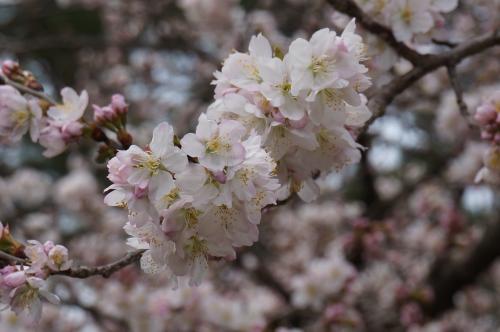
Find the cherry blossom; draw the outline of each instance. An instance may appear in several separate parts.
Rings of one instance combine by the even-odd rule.
[[[40,134],[42,112],[36,100],[33,99],[29,100],[23,97],[19,92],[19,91],[10,86],[2,85],[0,88],[0,141],[13,142],[18,142],[29,130],[32,141],[36,142]]]

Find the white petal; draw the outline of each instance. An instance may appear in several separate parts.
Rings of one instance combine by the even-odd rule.
[[[197,136],[196,135],[192,133],[188,133],[181,139],[181,143],[182,149],[187,155],[194,157],[201,157],[205,155],[205,151],[206,149],[204,145],[199,141]]]
[[[164,156],[167,152],[173,148],[173,135],[174,135],[172,126],[166,122],[162,122],[155,128],[153,132],[153,137],[150,146],[151,150],[155,156],[160,157]]]
[[[273,57],[272,56],[272,49],[268,39],[261,34],[257,35],[259,36],[252,36],[249,46],[249,52],[251,56],[269,58]]]

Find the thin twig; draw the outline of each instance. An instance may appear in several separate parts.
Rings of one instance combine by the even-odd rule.
[[[9,254],[5,252],[1,251],[0,252],[0,259],[3,260],[10,262],[14,262],[24,264],[26,264],[26,260]]]
[[[34,90],[19,83],[13,81],[4,75],[0,73],[0,77],[4,84],[9,85],[15,88],[21,92],[32,95],[36,97],[44,100],[48,102],[53,105],[56,105],[57,103],[53,98],[44,93]]]
[[[456,67],[453,65],[449,65],[448,64],[447,69],[449,80],[456,97],[456,101],[459,107],[460,112],[461,114],[469,124],[470,127],[471,125],[469,122],[469,117],[470,115],[468,111],[468,108],[463,98],[463,91],[460,83],[458,79],[456,71]]]
[[[453,49],[440,54],[427,56],[425,59],[406,74],[396,77],[389,83],[379,88],[374,90],[370,93],[368,106],[373,115],[360,131],[361,134],[366,131],[373,121],[382,116],[393,100],[425,75],[441,67],[451,65],[456,65],[466,58],[479,53],[487,49],[500,45],[500,34],[498,30],[463,43]]]

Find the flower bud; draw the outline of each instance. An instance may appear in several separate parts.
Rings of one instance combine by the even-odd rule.
[[[128,112],[128,105],[125,101],[125,99],[123,95],[119,94],[116,94],[112,96],[112,98],[111,105],[110,105],[113,112],[120,115],[124,114]]]
[[[475,120],[481,125],[486,125],[491,122],[495,120],[497,116],[496,111],[489,105],[485,105],[478,108],[477,111],[474,116]]]
[[[112,108],[108,106],[102,107],[96,106],[98,105],[93,105],[94,115],[94,121],[97,123],[102,124],[108,121],[113,121],[115,118],[115,113],[114,113]]]
[[[14,75],[17,74],[19,75],[21,73],[21,69],[20,68],[19,63],[16,62],[12,60],[5,60],[2,64],[2,71],[4,75],[10,78]]]
[[[60,271],[67,270],[71,267],[71,262],[68,258],[68,249],[61,245],[56,245],[49,251],[48,256],[48,260],[47,264],[49,268],[55,271]]]
[[[21,286],[26,280],[26,276],[24,271],[18,271],[9,274],[3,278],[3,282],[6,286],[14,288]]]
[[[53,247],[54,248],[55,245],[53,241],[46,241],[43,245],[44,250],[47,255]]]

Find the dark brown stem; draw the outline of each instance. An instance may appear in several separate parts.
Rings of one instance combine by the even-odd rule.
[[[131,264],[138,262],[145,250],[136,250],[138,251],[131,252],[115,262],[100,266],[95,267],[81,266],[64,271],[53,272],[50,274],[57,275],[62,275],[74,278],[80,278],[82,279],[94,276],[99,275],[105,278],[109,277],[115,272]]]
[[[372,118],[366,123],[361,132],[365,131],[373,121],[384,114],[388,105],[400,94],[411,86],[421,78],[427,74],[443,66],[457,65],[463,60],[468,57],[479,53],[489,48],[500,45],[500,34],[498,30],[494,32],[475,38],[461,44],[455,48],[440,54],[428,56],[424,59],[415,67],[407,73],[401,76],[396,77],[389,83],[373,91],[369,96],[370,97],[368,105],[373,114]]]
[[[13,81],[8,78],[2,74],[0,74],[0,84],[2,83],[13,87],[23,93],[29,94],[36,97],[44,100],[53,105],[57,104],[57,102],[49,96],[46,94],[39,91],[34,90],[19,83]]]
[[[25,259],[14,256],[9,254],[2,251],[0,251],[0,260],[2,260],[11,263],[18,263],[25,264],[27,263]]]

